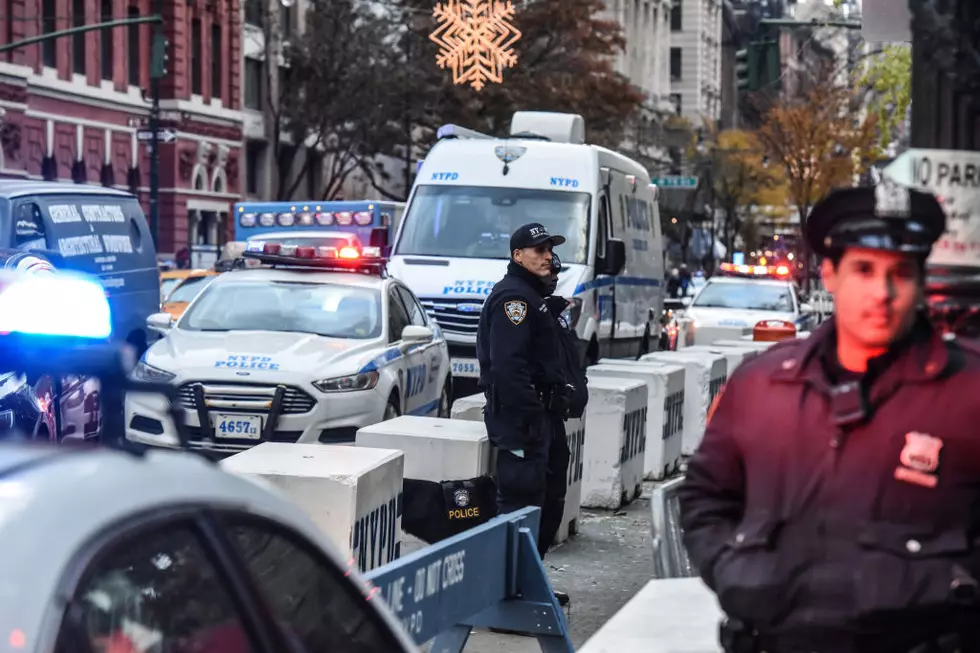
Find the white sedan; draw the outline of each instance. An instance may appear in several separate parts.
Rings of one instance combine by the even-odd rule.
[[[151,324],[167,335],[148,350],[134,372],[137,379],[168,382],[177,385],[193,448],[231,455],[263,441],[317,443],[352,442],[358,428],[405,414],[449,417],[451,390],[450,364],[446,342],[410,290],[392,277],[300,267],[280,268],[239,269],[221,275],[196,299],[173,327],[165,314],[150,317]],[[126,401],[127,438],[148,445],[178,447],[178,438],[162,397],[130,393]]]
[[[709,279],[688,304],[684,316],[693,320],[695,329],[715,327],[754,327],[758,322],[766,320],[783,320],[794,324],[799,332],[810,331],[815,321],[812,308],[802,302],[793,282],[782,279],[715,276]]]

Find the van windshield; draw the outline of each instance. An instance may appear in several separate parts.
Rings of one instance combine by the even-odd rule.
[[[419,186],[404,219],[405,225],[395,254],[467,258],[509,259],[509,239],[512,232],[524,224],[536,222],[545,226],[550,233],[563,235],[568,241],[556,250],[565,263],[587,263],[591,200],[589,193],[543,190],[488,187],[446,186]]]

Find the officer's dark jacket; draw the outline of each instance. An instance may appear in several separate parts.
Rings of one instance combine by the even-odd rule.
[[[562,373],[565,383],[570,386],[567,397],[568,418],[580,418],[584,414],[588,399],[587,377],[578,353],[575,334],[561,315],[570,303],[565,298],[558,296],[550,296],[545,299],[549,309],[557,323],[558,344],[560,348]]]
[[[539,424],[544,412],[541,393],[564,382],[561,373],[556,321],[549,311],[543,295],[544,287],[543,281],[512,261],[506,275],[493,288],[482,309],[477,336],[477,355],[481,366],[480,387],[486,389],[492,388],[492,407],[488,402],[488,411],[492,410],[499,418],[487,421],[489,438],[500,448],[520,448],[526,445],[527,432]]]
[[[867,398],[873,418],[848,427],[836,425],[830,384],[821,358],[836,337],[832,320],[816,330],[810,338],[784,342],[740,366],[723,390],[711,414],[702,444],[690,461],[679,495],[684,542],[694,563],[728,615],[745,621],[760,630],[779,633],[840,631],[850,640],[867,636],[872,643],[857,650],[898,650],[923,634],[950,627],[949,588],[969,574],[980,579],[980,371],[980,351],[973,342],[945,341],[923,322],[908,343],[870,383]],[[843,422],[854,405],[838,397],[836,413]]]

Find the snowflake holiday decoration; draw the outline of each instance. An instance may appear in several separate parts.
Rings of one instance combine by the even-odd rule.
[[[479,92],[488,83],[501,83],[503,79],[503,70],[517,65],[517,57],[512,46],[522,35],[511,22],[515,14],[512,1],[503,2],[496,0],[448,0],[435,6],[434,13],[438,26],[429,38],[441,48],[436,60],[440,68],[452,70],[454,84],[469,84]]]

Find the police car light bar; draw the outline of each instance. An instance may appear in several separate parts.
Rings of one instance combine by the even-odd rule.
[[[722,273],[728,276],[739,276],[761,278],[765,277],[772,278],[787,278],[790,274],[790,270],[788,266],[784,265],[771,266],[759,265],[737,265],[730,263],[722,263],[720,267]]]
[[[293,266],[325,268],[338,268],[346,270],[367,270],[383,266],[386,261],[382,256],[381,247],[361,247],[345,246],[340,248],[324,246],[307,246],[285,245],[277,243],[250,243],[244,253],[245,257],[255,259],[263,263]]]

